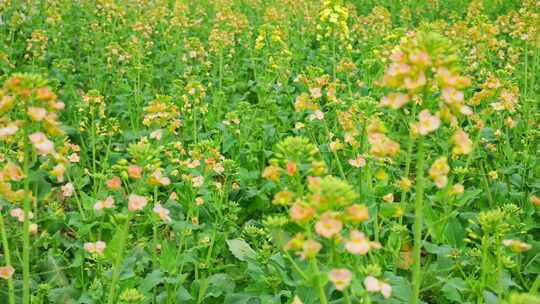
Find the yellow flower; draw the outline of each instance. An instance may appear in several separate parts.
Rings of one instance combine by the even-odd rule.
[[[513,252],[519,253],[527,251],[533,248],[532,247],[530,244],[529,244],[516,240],[507,239],[502,241],[503,245],[510,248]]]
[[[368,208],[364,205],[360,205],[356,204],[351,206],[346,209],[347,215],[350,220],[354,222],[361,222],[365,221],[369,219],[369,213]]]
[[[301,258],[303,260],[307,258],[314,258],[317,254],[322,248],[322,246],[319,242],[312,240],[308,240],[302,243],[302,251],[296,254]]]
[[[452,151],[454,155],[469,154],[472,150],[473,143],[469,138],[469,137],[467,133],[460,129],[456,131],[452,137],[451,142],[454,146],[453,150]]]

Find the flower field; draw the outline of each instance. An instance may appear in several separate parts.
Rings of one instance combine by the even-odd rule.
[[[540,0],[29,0],[3,0],[0,9],[0,303],[13,304],[176,304],[296,304],[411,303],[540,304]]]

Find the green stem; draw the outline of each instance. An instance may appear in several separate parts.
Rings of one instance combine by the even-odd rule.
[[[530,293],[537,293],[537,292],[540,287],[540,274],[538,274],[530,290]]]
[[[312,267],[313,274],[315,275],[315,282],[317,286],[317,290],[319,295],[319,300],[321,304],[326,304],[328,303],[325,292],[324,287],[320,279],[320,272],[318,267],[316,258],[311,258],[310,260]]]
[[[29,215],[31,207],[30,186],[29,181],[30,165],[30,161],[32,154],[28,136],[28,127],[25,127],[23,142],[24,142],[24,159],[23,168],[25,180],[24,181],[24,194],[25,192],[24,204],[23,245],[23,299],[22,303],[26,304],[30,304],[30,239],[29,228],[30,224]]]
[[[344,303],[347,304],[351,304],[351,301],[348,290],[344,290],[343,292],[344,298]]]
[[[11,266],[11,258],[7,236],[5,229],[4,219],[2,214],[0,212],[0,233],[2,240],[2,244],[5,261],[6,266]],[[9,304],[15,304],[15,296],[14,291],[13,280],[14,279],[10,278],[7,280],[8,288],[8,298]]]
[[[482,258],[481,279],[481,288],[479,288],[477,293],[478,299],[478,303],[481,303],[483,300],[483,296],[482,292],[483,290],[487,285],[487,279],[488,273],[490,273],[489,261],[488,257],[489,253],[489,236],[486,235],[482,237]]]
[[[128,235],[129,229],[129,225],[131,218],[131,213],[126,220],[126,221],[121,229],[120,234],[119,247],[116,253],[116,258],[114,264],[113,263],[112,278],[111,283],[109,287],[108,301],[106,302],[109,304],[115,304],[116,288],[119,277],[121,264],[123,260],[123,255]]]
[[[420,294],[421,278],[421,251],[422,233],[423,211],[424,180],[424,140],[421,136],[418,141],[416,177],[415,207],[414,236],[413,256],[414,260],[412,278],[413,291],[411,295],[411,303],[414,304],[418,303]]]

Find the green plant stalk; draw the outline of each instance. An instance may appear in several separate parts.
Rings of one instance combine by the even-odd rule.
[[[335,159],[340,175],[342,179],[346,179],[346,178],[342,165],[341,166],[341,161],[337,153],[337,151],[331,151]],[[323,123],[327,139],[327,140],[331,140],[330,136],[330,132],[328,126],[326,122],[323,117]]]
[[[209,270],[209,265],[212,254],[213,249],[216,237],[216,233],[215,229],[212,233],[211,241],[208,249],[205,263]],[[197,303],[202,303],[205,297],[207,288],[208,288],[208,281],[206,276],[203,280],[203,283],[199,290],[199,294],[198,298]],[[210,274],[208,270],[208,274]]]
[[[482,303],[483,301],[483,297],[482,293],[483,289],[487,286],[487,276],[490,271],[489,270],[489,261],[488,257],[489,253],[489,236],[485,235],[484,235],[481,242],[482,248],[482,256],[481,279],[481,288],[478,289],[477,294],[477,299],[478,303]]]
[[[316,258],[314,257],[310,259],[311,264],[313,273],[314,276],[315,274],[315,282],[317,286],[317,290],[319,295],[319,300],[321,304],[328,304],[323,284],[320,280],[320,272],[318,267]]]
[[[421,249],[422,235],[423,213],[424,178],[424,140],[421,136],[418,141],[417,161],[416,172],[416,186],[414,210],[415,216],[413,236],[414,240],[413,249],[413,258],[414,260],[412,278],[412,283],[413,291],[411,295],[411,303],[414,304],[418,303],[420,293],[421,279]]]
[[[344,290],[343,292],[344,298],[344,303],[347,304],[351,304],[351,300],[349,295],[349,291],[348,290]]]
[[[530,290],[530,293],[537,293],[539,288],[540,288],[540,274],[538,274]]]
[[[29,182],[30,164],[30,160],[32,156],[32,152],[28,135],[28,128],[24,127],[24,136],[23,140],[24,144],[24,153],[23,170],[25,179],[24,182],[24,190],[25,196],[23,206],[24,212],[23,235],[23,295],[22,304],[30,304],[30,240],[29,229],[30,225],[29,214],[31,207],[31,200],[29,192],[30,186]]]
[[[483,162],[480,162],[480,166],[482,171],[482,180],[485,190],[486,191],[489,204],[490,207],[493,207],[494,203],[494,200],[491,193],[489,185],[489,182],[486,176],[487,175],[484,164]]]
[[[123,226],[121,231],[120,240],[120,245],[113,265],[112,274],[111,285],[109,286],[108,299],[107,304],[114,304],[115,302],[116,291],[116,287],[119,277],[120,272],[119,272],[122,261],[129,230],[129,225],[131,218],[131,212]]]
[[[2,239],[3,255],[4,253],[5,262],[6,266],[11,266],[11,256],[9,248],[9,245],[6,232],[5,229],[4,219],[2,214],[0,212],[0,234]],[[7,281],[8,289],[8,300],[9,304],[15,304],[15,296],[13,283],[13,279],[9,278]]]

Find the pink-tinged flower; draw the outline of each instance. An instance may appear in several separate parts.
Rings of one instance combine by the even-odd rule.
[[[157,185],[166,186],[170,184],[170,180],[168,177],[164,176],[160,170],[156,170],[150,177],[149,179],[149,183],[152,185],[157,186]]]
[[[439,117],[435,115],[431,115],[431,114],[429,110],[422,110],[419,115],[418,132],[421,135],[427,135],[427,134],[436,130],[440,127],[441,122]]]
[[[28,116],[34,121],[42,121],[47,116],[47,112],[44,108],[38,107],[29,107],[27,111]]]
[[[298,222],[305,222],[313,218],[315,214],[315,209],[307,204],[305,203],[300,202],[296,201],[293,205],[290,210],[290,216],[293,221]]]
[[[172,220],[169,214],[170,214],[170,211],[166,208],[162,207],[162,205],[160,204],[155,204],[154,208],[153,209],[154,213],[156,213],[163,221],[167,222],[171,222]]]
[[[448,88],[444,88],[442,91],[442,97],[445,101],[446,103],[450,104],[454,104],[458,103],[459,104],[463,102],[464,100],[464,93],[455,89],[456,88],[449,87]]]
[[[37,234],[38,232],[38,225],[35,223],[30,223],[29,228],[29,234],[33,236]]]
[[[15,270],[12,266],[8,265],[6,266],[4,266],[0,267],[0,278],[7,280],[11,279],[12,276],[15,271]]]
[[[312,240],[308,240],[302,243],[302,251],[297,253],[301,260],[303,260],[307,258],[314,258],[317,254],[322,248],[322,246],[319,242]]]
[[[74,187],[72,183],[68,183],[61,187],[62,195],[64,198],[71,197],[73,195],[74,191]]]
[[[388,284],[386,283],[382,283],[381,285],[381,289],[380,291],[384,298],[387,299],[391,297],[392,289],[392,287]]]
[[[333,217],[331,214],[326,213],[321,216],[321,217],[319,221],[315,224],[315,229],[316,233],[326,238],[330,238],[335,235],[339,233],[342,229],[343,225],[341,221]]]
[[[470,139],[467,133],[460,129],[456,131],[452,137],[451,141],[454,145],[452,152],[457,155],[466,154],[472,153],[471,152],[473,148],[473,143]]]
[[[388,107],[392,109],[397,110],[410,101],[410,97],[406,94],[400,93],[392,93],[387,96],[384,96],[381,100],[379,104],[379,106],[384,107]]]
[[[376,292],[380,292],[386,300],[387,299],[391,297],[391,295],[392,289],[390,285],[386,283],[379,280],[372,276],[367,276],[364,280],[364,285],[367,291],[372,293]]]
[[[372,276],[367,276],[364,280],[364,285],[365,289],[369,292],[378,292],[380,291],[379,280]]]
[[[85,243],[83,247],[84,247],[84,250],[90,253],[94,253],[95,251],[95,243],[88,242],[86,243]]]
[[[94,205],[94,210],[99,211],[100,211],[103,209],[110,209],[114,207],[114,199],[112,196],[108,196],[104,201],[97,201]]]
[[[122,182],[120,178],[121,177],[115,176],[110,179],[106,181],[106,185],[108,189],[114,190],[118,190],[121,188]]]
[[[15,208],[10,211],[10,215],[13,217],[18,218],[16,219],[20,222],[24,222],[25,217],[24,216],[24,211],[20,208]],[[29,210],[28,217],[30,220],[33,219],[34,216],[32,212],[30,211]]]
[[[197,197],[195,200],[195,204],[198,206],[200,206],[204,204],[204,199],[201,197]]]
[[[532,249],[532,245],[525,243],[519,240],[504,239],[502,242],[503,245],[510,248],[513,252],[519,253],[527,251],[531,249]]]
[[[390,56],[390,60],[394,62],[403,62],[405,59],[406,58],[405,53],[404,53],[400,50],[393,50]]]
[[[29,138],[34,147],[40,155],[46,155],[51,153],[54,152],[54,143],[48,139],[46,135],[41,132],[37,132],[30,135],[29,134]]]
[[[143,210],[147,203],[147,201],[145,197],[134,194],[130,194],[128,200],[128,210],[132,212]]]
[[[192,179],[192,183],[193,187],[198,188],[202,186],[204,182],[204,177],[202,176],[197,176]]]
[[[172,192],[169,197],[170,200],[175,201],[178,199],[178,196],[176,192]]]
[[[437,188],[441,189],[445,187],[447,185],[448,181],[448,177],[444,175],[439,175],[441,176],[437,176],[434,178],[434,182]]]
[[[364,157],[361,155],[356,155],[358,156],[354,159],[349,160],[349,164],[354,167],[359,168],[363,167],[366,165],[366,161]]]
[[[187,167],[191,169],[194,169],[200,166],[200,161],[198,160],[194,160],[192,161],[188,161],[186,164]]]
[[[213,170],[218,174],[222,174],[225,170],[224,166],[222,165],[224,164],[218,163],[214,166]]]
[[[11,162],[8,162],[4,167],[4,168],[3,172],[5,176],[11,180],[16,181],[20,181],[24,178],[24,174],[21,168],[17,165]]]
[[[420,72],[415,80],[414,78],[407,77],[404,79],[404,83],[405,87],[409,90],[415,90],[427,84],[427,80],[424,72]]]
[[[309,90],[312,98],[317,99],[321,97],[322,97],[322,93],[321,88],[317,87],[313,88],[310,88]]]
[[[106,243],[102,241],[98,241],[94,243],[90,242],[88,242],[84,244],[84,250],[91,254],[103,254],[104,251],[106,247]]]
[[[296,174],[298,167],[296,163],[292,161],[289,161],[286,166],[286,171],[289,176],[294,176]]]
[[[62,102],[56,102],[54,105],[54,109],[59,110],[63,110],[65,108],[65,104]]]
[[[324,113],[320,110],[316,110],[309,116],[310,120],[323,120],[324,118]]]
[[[345,268],[340,268],[338,269],[334,269],[329,272],[328,276],[330,281],[333,282],[337,290],[342,291],[347,288],[350,284],[352,279],[352,272],[349,270]]]
[[[64,165],[62,164],[58,164],[52,169],[51,174],[53,176],[57,179],[58,182],[64,182],[64,174],[66,169]]]
[[[429,54],[423,51],[420,52],[409,54],[409,59],[413,64],[418,65],[425,66],[429,64],[431,64],[431,59],[429,56]]]
[[[3,138],[11,136],[17,133],[18,129],[18,128],[15,124],[11,124],[7,126],[6,127],[0,128],[0,139]]]
[[[141,178],[142,174],[142,168],[136,165],[129,165],[128,169],[127,170],[129,177],[133,179],[137,179]]]
[[[369,219],[369,212],[368,208],[364,205],[355,204],[347,208],[347,215],[350,220],[354,222],[361,222],[365,221]]]
[[[151,133],[150,134],[150,138],[153,139],[160,140],[162,137],[163,132],[160,128],[159,130],[154,131]]]
[[[78,163],[80,160],[80,158],[78,154],[77,153],[73,153],[68,156],[68,160],[72,163]]]
[[[350,232],[350,240],[345,243],[345,249],[349,252],[353,254],[363,255],[367,254],[370,249],[370,243],[369,241],[362,232],[355,230],[354,230]]]
[[[95,243],[95,247],[96,253],[101,254],[103,253],[106,247],[106,243],[102,241],[98,241]]]

